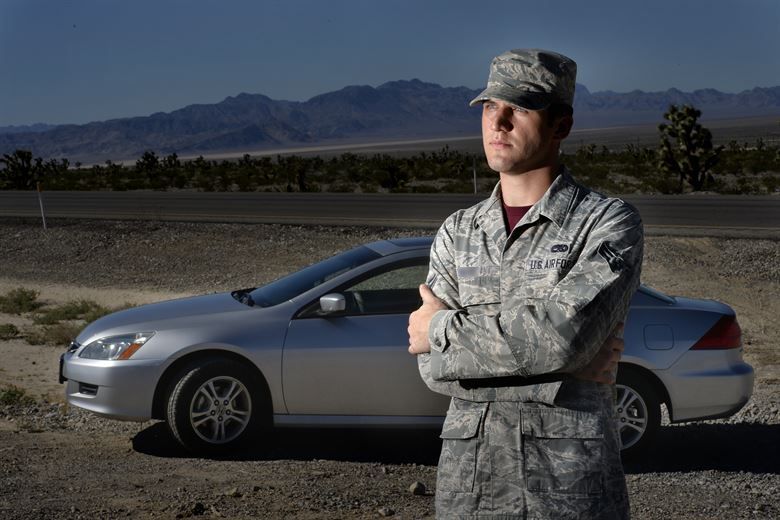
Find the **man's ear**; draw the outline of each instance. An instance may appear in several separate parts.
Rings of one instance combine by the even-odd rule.
[[[558,140],[563,140],[569,135],[573,125],[574,121],[572,116],[564,116],[559,118],[555,126],[554,138]]]

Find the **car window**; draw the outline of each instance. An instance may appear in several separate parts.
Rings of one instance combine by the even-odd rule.
[[[356,284],[348,289],[350,291],[373,291],[399,289],[413,289],[417,291],[420,284],[424,283],[428,269],[427,263],[402,267],[378,274]]]
[[[409,260],[373,271],[367,275],[334,291],[344,296],[346,303],[346,311],[337,315],[342,316],[351,316],[385,314],[408,314],[417,309],[421,304],[421,299],[419,293],[419,285],[424,283],[428,269],[428,258],[423,258]],[[300,317],[328,316],[320,310],[318,300],[300,312]]]
[[[410,265],[402,266],[383,272],[379,272],[343,290],[347,303],[347,315],[398,314],[404,314],[411,313],[421,305],[421,299],[419,293],[419,285],[425,281],[428,268],[427,263],[421,263]]]
[[[380,257],[378,253],[365,246],[361,246],[330,258],[251,291],[250,295],[255,304],[264,307],[269,307],[291,299],[341,274]]]

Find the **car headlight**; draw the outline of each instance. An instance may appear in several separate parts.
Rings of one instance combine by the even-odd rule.
[[[124,360],[128,359],[144,344],[154,335],[154,332],[145,332],[143,333],[134,333],[101,338],[92,342],[85,346],[79,354],[80,358],[104,360]]]

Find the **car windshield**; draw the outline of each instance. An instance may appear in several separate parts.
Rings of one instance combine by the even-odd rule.
[[[361,246],[310,266],[253,290],[249,293],[254,304],[263,307],[270,307],[291,299],[347,271],[381,257],[380,254],[365,246]]]

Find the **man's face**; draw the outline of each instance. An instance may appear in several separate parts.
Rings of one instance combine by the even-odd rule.
[[[483,103],[482,124],[483,145],[490,168],[498,172],[508,174],[522,174],[546,166],[550,166],[556,164],[560,138],[556,136],[555,126],[548,124],[546,112],[526,110],[496,99],[491,99]]]

